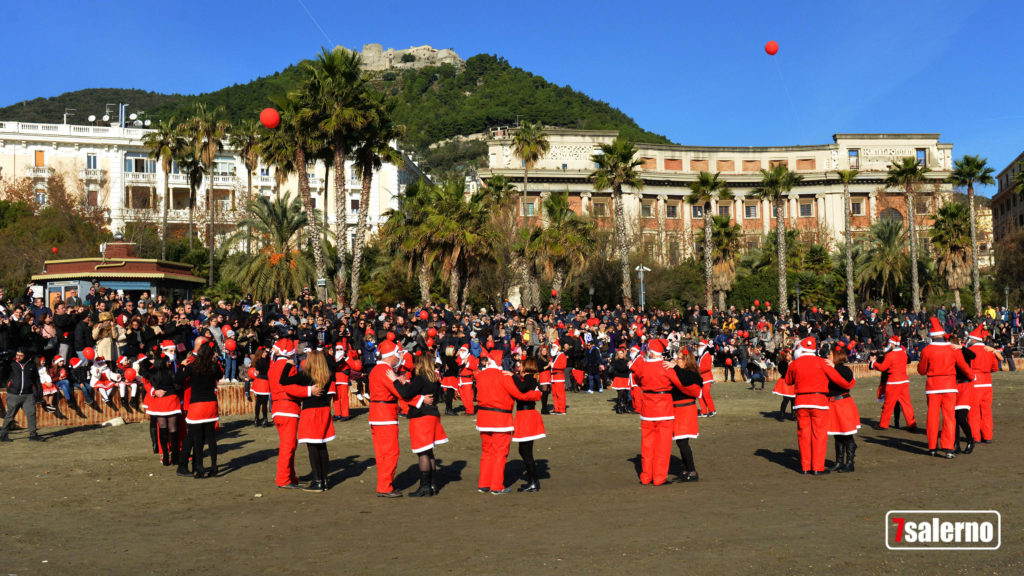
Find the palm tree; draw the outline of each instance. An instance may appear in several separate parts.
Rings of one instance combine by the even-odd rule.
[[[455,309],[459,308],[463,274],[468,267],[466,260],[471,257],[470,251],[484,249],[488,211],[483,201],[484,190],[477,192],[468,199],[466,197],[464,181],[450,180],[435,188],[430,200],[429,212],[424,222],[427,233],[424,238],[425,249],[429,250],[433,257],[441,257],[442,277],[449,278],[449,302]]]
[[[563,283],[568,281],[585,263],[594,246],[594,233],[596,226],[593,221],[579,217],[569,208],[568,197],[568,190],[553,193],[544,201],[544,208],[549,220],[548,227],[542,230],[543,260],[547,274],[552,280],[552,290],[561,294]]]
[[[161,259],[165,261],[167,257],[166,248],[167,224],[170,198],[169,191],[169,180],[173,161],[180,153],[184,146],[184,142],[177,130],[175,119],[172,116],[169,120],[160,120],[153,131],[146,134],[143,140],[144,147],[149,150],[149,157],[153,159],[159,159],[164,176],[164,186],[162,208],[161,239]]]
[[[507,298],[509,288],[522,280],[522,272],[526,262],[515,249],[518,238],[518,214],[519,198],[518,191],[503,175],[496,175],[485,182],[489,192],[487,198],[490,205],[490,219],[489,226],[494,232],[494,240],[489,247],[489,257],[495,267],[493,283],[495,303],[499,304]],[[537,298],[539,301],[539,289]]]
[[[260,157],[259,148],[259,134],[257,123],[251,119],[247,119],[234,127],[230,133],[229,142],[234,151],[240,156],[246,168],[247,184],[247,192],[243,203],[247,211],[252,199],[252,175],[258,166]],[[245,244],[245,254],[251,253],[251,241],[247,240]],[[249,214],[247,212],[244,218],[248,219]],[[234,204],[231,209],[235,209]]]
[[[704,238],[713,237],[712,233],[713,222],[712,205],[713,200],[727,200],[732,198],[732,194],[726,182],[720,179],[720,172],[712,173],[705,171],[700,171],[697,179],[689,184],[691,192],[685,199],[688,204],[702,206],[704,225],[703,230]],[[709,311],[713,306],[713,243],[703,242],[704,273],[705,277],[705,306]]]
[[[949,288],[953,290],[956,308],[961,308],[960,290],[968,284],[967,261],[969,257],[970,231],[973,222],[970,216],[968,208],[962,204],[951,202],[943,205],[936,213],[935,221],[929,233],[939,274],[944,278]],[[980,308],[976,308],[976,314],[980,313]]]
[[[204,104],[198,103],[194,111],[194,115],[186,122],[187,128],[194,136],[195,155],[200,159],[207,175],[207,193],[209,228],[209,267],[208,286],[213,287],[214,259],[216,242],[215,237],[215,212],[213,164],[217,153],[223,149],[223,140],[228,132],[229,124],[221,118],[225,113],[223,108],[208,109]]]
[[[186,175],[186,179],[189,187],[189,201],[188,208],[189,212],[188,231],[189,248],[193,249],[194,233],[194,209],[196,204],[197,192],[202,184],[206,174],[205,167],[198,157],[194,154],[194,147],[186,140],[185,148],[177,161],[180,171]]]
[[[907,263],[906,255],[903,250],[906,236],[903,224],[897,220],[880,220],[869,228],[869,232],[862,244],[858,246],[858,253],[856,258],[858,287],[866,293],[876,292],[885,301],[891,305],[895,305],[894,298],[895,290],[904,282]]]
[[[844,224],[846,275],[847,301],[846,305],[848,318],[855,321],[857,317],[856,312],[856,303],[854,289],[854,280],[851,219],[851,200],[849,186],[856,178],[859,173],[859,170],[838,170],[838,176],[843,185],[844,217]]]
[[[528,183],[529,169],[550,150],[550,143],[541,123],[524,122],[514,135],[512,141],[513,153],[522,160],[524,168],[522,194],[525,199],[528,194]],[[518,261],[517,266],[520,273],[520,281],[522,285],[523,303],[526,307],[536,306],[540,304],[535,275],[531,273],[531,268],[526,261]],[[539,206],[540,215],[543,222],[543,206]]]
[[[300,248],[298,238],[301,230],[309,223],[299,197],[270,199],[259,195],[247,207],[248,217],[241,221],[235,233],[225,241],[226,249],[252,239],[256,246],[256,254],[237,254],[237,260],[225,268],[225,276],[244,286],[259,300],[269,301],[276,297],[287,297],[299,295],[303,286],[309,285],[314,273],[314,268]]]
[[[924,179],[926,173],[930,171],[926,166],[919,164],[914,157],[905,157],[898,159],[894,159],[888,169],[888,174],[884,182],[886,187],[901,189],[905,195],[907,218],[907,227],[909,238],[913,308],[916,313],[920,313],[921,309],[915,213],[915,199],[916,188]]]
[[[630,186],[637,190],[641,190],[644,182],[636,168],[644,163],[635,157],[636,149],[632,140],[621,135],[609,144],[600,144],[600,153],[594,154],[591,158],[598,166],[590,175],[595,191],[599,192],[611,188],[614,210],[617,251],[621,272],[621,285],[625,308],[632,307],[631,281],[629,255],[629,239],[627,235],[626,222],[623,204],[623,186]]]
[[[785,164],[777,164],[769,170],[761,169],[762,180],[759,187],[755,189],[754,194],[757,198],[768,201],[772,204],[776,221],[776,242],[778,270],[778,299],[780,310],[780,315],[785,316],[789,315],[786,258],[787,250],[784,202],[790,191],[803,180],[803,176],[789,171]]]
[[[314,101],[319,108],[318,113],[320,120],[319,128],[325,133],[328,145],[333,158],[329,163],[335,169],[334,186],[336,225],[335,235],[339,242],[337,275],[335,279],[336,291],[340,298],[344,298],[346,278],[346,256],[348,248],[347,203],[345,161],[361,129],[366,125],[369,111],[365,105],[366,86],[360,70],[360,55],[353,51],[323,48],[314,62],[306,62],[302,65],[308,76],[308,90],[316,95]]]
[[[355,160],[355,166],[361,177],[361,195],[353,258],[350,302],[352,306],[358,306],[360,275],[365,243],[370,200],[370,193],[374,172],[380,169],[385,162],[401,167],[403,160],[401,153],[392,146],[392,142],[404,137],[405,127],[394,122],[394,101],[384,99],[379,93],[367,96],[367,105],[371,112],[369,120],[359,134],[359,143],[353,153]]]
[[[739,251],[742,234],[742,226],[730,224],[730,216],[716,215],[712,217],[712,225],[710,229],[706,226],[697,232],[696,240],[706,246],[713,246],[713,252],[712,287],[718,294],[718,309],[724,309],[726,304],[726,293],[731,289],[736,277],[736,261]],[[711,242],[704,241],[710,231]],[[705,248],[705,259],[707,253]]]
[[[425,224],[437,193],[434,185],[422,179],[410,183],[398,198],[398,207],[384,213],[384,220],[380,229],[380,237],[385,247],[406,257],[408,261],[407,277],[411,277],[414,268],[418,268],[417,277],[420,291],[421,305],[425,306],[430,303],[432,255],[428,249],[429,228]]]
[[[993,177],[994,169],[987,165],[987,159],[976,156],[964,155],[960,160],[954,161],[954,167],[949,180],[955,186],[967,188],[969,209],[970,241],[971,277],[976,315],[980,315],[982,308],[980,279],[977,246],[977,234],[975,217],[975,197],[974,184],[989,185],[994,185],[995,181]],[[957,292],[957,304],[959,308],[959,293]]]
[[[260,157],[264,163],[275,167],[275,196],[280,199],[281,193],[281,187],[288,175],[294,171],[295,143],[286,131],[275,129],[266,133],[259,139],[257,148]]]

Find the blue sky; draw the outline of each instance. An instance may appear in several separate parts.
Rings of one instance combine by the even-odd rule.
[[[0,37],[0,106],[88,87],[121,87],[183,93],[206,92],[275,72],[333,43],[357,48],[372,42],[399,49],[422,44],[454,49],[464,58],[480,53],[500,54],[512,64],[617,106],[645,128],[684,144],[725,145],[778,145],[827,143],[834,132],[937,132],[954,145],[954,155],[981,154],[999,172],[1024,149],[1024,108],[1021,103],[1019,31],[1024,2],[990,1],[727,2],[650,1],[634,3],[605,1],[429,2],[302,0],[151,3],[62,1],[5,3],[0,9],[5,32]],[[780,52],[771,58],[762,49],[769,39],[779,42]]]

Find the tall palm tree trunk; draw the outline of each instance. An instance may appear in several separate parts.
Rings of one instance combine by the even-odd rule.
[[[617,254],[619,260],[622,280],[621,285],[623,296],[623,303],[625,308],[629,308],[633,305],[631,289],[631,281],[629,255],[629,241],[627,237],[626,222],[622,197],[623,193],[620,187],[616,187],[613,192],[614,202],[615,223]]]
[[[420,264],[418,274],[418,279],[421,301],[421,305],[425,306],[430,303],[431,273],[429,261],[424,257]]]
[[[252,185],[252,170],[247,168],[247,189],[245,201],[244,217],[247,222],[251,219]],[[246,229],[250,231],[246,236],[245,250],[247,255],[251,255],[251,228]]]
[[[726,291],[721,289],[718,293],[718,306],[719,310],[724,310],[726,307]]]
[[[450,275],[449,294],[449,302],[454,310],[459,310],[459,297],[461,285],[461,278],[458,264],[452,266]]]
[[[845,258],[846,268],[847,313],[848,320],[856,321],[857,317],[855,312],[856,308],[854,289],[854,279],[851,230],[851,201],[849,189],[849,185],[844,183],[843,195],[844,203]]]
[[[208,244],[209,252],[209,261],[208,284],[209,288],[213,286],[214,265],[215,239],[215,212],[214,189],[213,160],[206,165],[208,180],[208,193],[207,200],[208,204],[209,232],[209,240]]]
[[[968,184],[968,194],[970,217],[970,233],[972,276],[973,293],[975,312],[975,316],[980,316],[982,309],[979,266],[977,250],[977,234],[975,217],[975,194],[973,185]],[[959,293],[957,290],[957,307],[960,308]]]
[[[955,289],[954,291],[953,289],[954,297],[954,304],[956,308],[961,309],[962,308],[960,292],[959,289]]]
[[[920,290],[918,270],[918,260],[917,245],[914,197],[913,187],[909,184],[906,188],[906,201],[910,252],[913,309],[915,313],[921,312]]]
[[[787,252],[785,219],[782,198],[775,202],[777,252],[778,268],[778,299],[780,307],[780,315],[785,316],[789,316],[787,272],[787,267],[786,256]]]
[[[307,213],[310,230],[308,234],[312,247],[316,273],[316,290],[318,297],[321,301],[326,300],[326,287],[319,286],[319,279],[326,277],[326,268],[323,255],[322,238],[319,221],[315,216],[310,190],[308,175],[306,171],[306,152],[301,145],[296,147],[295,154],[295,164],[297,168],[299,192],[303,203],[304,209]]]
[[[554,270],[552,281],[552,290],[556,292],[560,297],[565,275],[565,271],[560,266]]]
[[[713,308],[713,296],[714,292],[712,283],[713,277],[713,223],[710,208],[710,201],[704,207],[704,239],[703,254],[705,282],[705,307],[709,310]],[[724,309],[724,304],[719,306]],[[724,295],[722,301],[724,302]]]
[[[336,292],[342,304],[346,295],[347,272],[348,235],[347,214],[347,199],[345,165],[345,155],[339,138],[334,142],[335,199],[336,216],[337,256],[338,260],[335,280]]]
[[[364,249],[370,198],[370,192],[372,181],[372,170],[368,168],[363,171],[359,211],[355,241],[353,249],[353,260],[351,274],[351,292],[350,305],[354,307],[358,306],[358,302],[360,283],[360,275]]]
[[[170,198],[169,200],[169,170],[165,170],[164,185],[164,191],[161,230],[161,260],[167,260],[167,237],[168,215]]]
[[[197,193],[194,187],[190,183],[189,213],[188,228],[189,250],[193,249],[194,233],[194,206]]]

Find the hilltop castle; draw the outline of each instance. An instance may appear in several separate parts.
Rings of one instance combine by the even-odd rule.
[[[365,44],[361,52],[363,69],[376,71],[381,70],[419,68],[427,66],[436,66],[447,63],[452,65],[461,70],[466,63],[453,50],[447,49],[438,50],[428,45],[417,46],[402,50],[398,50],[391,48],[385,50],[380,44]],[[349,50],[343,46],[338,46],[337,49]]]

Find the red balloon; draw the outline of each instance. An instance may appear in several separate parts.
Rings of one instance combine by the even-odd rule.
[[[250,380],[254,380],[255,379],[257,375],[257,371],[254,367],[250,367],[247,372],[247,374]]]
[[[755,307],[760,305],[760,301],[758,300],[754,300],[754,305]]]
[[[419,315],[420,319],[425,321],[429,318],[429,314],[426,310],[422,310]]]
[[[58,252],[58,248],[55,246],[51,248],[51,250],[53,254],[57,254]]]
[[[93,347],[87,347],[83,349],[82,353],[86,360],[91,361],[95,360],[95,351]]]
[[[233,339],[227,339],[224,346],[226,350],[230,352],[234,352],[237,347],[237,342]]]
[[[432,338],[427,338],[425,342],[427,348],[433,348],[435,343],[434,339]]]
[[[260,114],[260,121],[262,125],[269,129],[274,129],[280,124],[280,115],[274,108],[264,108]]]
[[[132,382],[136,379],[137,375],[136,369],[129,368],[124,371],[124,380],[127,382]]]
[[[557,297],[557,290],[552,289],[551,292],[551,296],[553,297]]]
[[[437,331],[435,328],[431,327],[432,328],[428,328],[426,333],[429,338],[433,338],[437,336]]]
[[[765,50],[768,55],[775,55],[778,51],[779,47],[776,41],[768,41],[765,46]]]

